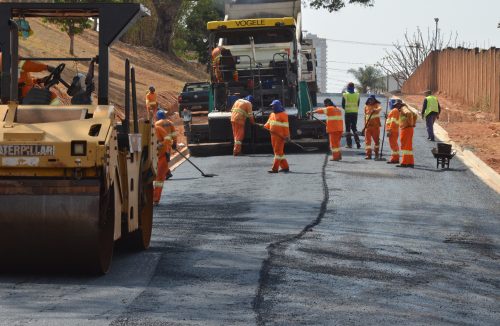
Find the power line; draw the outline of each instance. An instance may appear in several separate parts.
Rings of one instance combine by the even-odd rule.
[[[348,64],[355,65],[353,64],[359,65],[357,64],[362,65],[376,65],[372,63],[355,62],[338,61],[330,60],[329,60],[325,62],[329,63],[333,63],[344,64]]]
[[[356,41],[346,40],[328,39],[328,38],[325,40],[332,42],[349,44],[362,45],[376,46],[387,47],[391,47],[395,46],[393,44],[383,43],[376,43],[368,42]]]

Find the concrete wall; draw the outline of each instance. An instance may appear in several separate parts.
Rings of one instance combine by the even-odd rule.
[[[406,94],[417,94],[429,89],[435,92],[439,92],[449,97],[460,100],[467,104],[480,107],[489,106],[489,110],[494,113],[497,120],[500,120],[500,48],[492,48],[488,50],[470,49],[462,49],[447,49],[431,53],[413,74],[404,84],[401,91]]]

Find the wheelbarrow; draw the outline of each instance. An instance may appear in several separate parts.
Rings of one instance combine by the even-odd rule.
[[[440,164],[442,169],[449,169],[450,160],[456,155],[456,151],[452,150],[452,146],[450,144],[442,143],[437,143],[437,148],[433,148],[431,151],[434,157],[437,161],[437,168],[439,168]]]

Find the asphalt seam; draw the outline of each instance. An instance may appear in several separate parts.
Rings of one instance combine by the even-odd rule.
[[[258,286],[255,297],[253,301],[252,307],[256,315],[256,323],[258,326],[265,325],[263,315],[264,293],[269,284],[270,272],[276,257],[282,254],[288,247],[293,242],[301,239],[304,235],[322,222],[327,210],[329,198],[329,191],[326,176],[326,171],[329,155],[330,154],[326,153],[322,168],[322,176],[323,198],[318,216],[310,223],[303,228],[298,234],[284,238],[272,243],[267,246],[268,257],[263,262],[260,270]]]

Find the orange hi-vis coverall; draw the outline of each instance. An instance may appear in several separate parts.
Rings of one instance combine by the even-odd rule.
[[[35,84],[34,79],[31,75],[32,72],[40,72],[47,71],[48,67],[47,65],[32,61],[28,60],[21,60],[18,65],[19,77],[18,83],[22,90],[21,93],[24,98],[28,92],[32,89]]]
[[[377,158],[379,154],[380,136],[380,129],[381,125],[380,121],[380,117],[381,107],[377,104],[372,105],[366,105],[364,110],[365,112],[365,146],[366,156],[371,158],[372,151],[372,147],[371,142],[373,138],[374,144],[374,149],[375,155]]]
[[[218,46],[212,50],[211,56],[212,62],[212,70],[214,78],[217,83],[222,83],[225,81],[224,78],[224,75],[227,79],[230,72],[231,73],[231,77],[234,81],[238,81],[238,71],[234,69],[231,69],[233,71],[226,71],[230,69],[228,68],[226,60],[227,61],[233,62],[234,59],[230,57],[229,53],[222,47]]]
[[[36,79],[31,76],[31,73],[47,71],[48,69],[48,65],[33,61],[27,60],[20,60],[18,63],[18,86],[21,90],[21,96],[24,98],[26,95],[33,87],[36,83]],[[58,101],[57,97],[55,93],[51,92],[51,96],[52,102]],[[0,68],[2,65],[2,54],[0,51]],[[59,104],[57,103],[50,103],[53,104]]]
[[[240,154],[242,149],[242,143],[244,139],[245,135],[245,124],[247,117],[253,125],[255,122],[253,115],[252,106],[251,102],[243,99],[238,99],[234,104],[231,110],[231,121],[234,139],[233,155],[236,156]]]
[[[170,172],[169,166],[170,156],[173,144],[176,144],[177,140],[177,134],[176,129],[172,121],[168,119],[164,119],[155,122],[155,132],[157,139],[160,143],[160,146],[158,156],[158,169],[156,178],[153,184],[154,187],[153,202],[158,203],[160,200],[163,187],[166,177]]]
[[[333,106],[327,106],[329,107],[316,109],[314,112],[320,114],[325,114],[327,122],[326,123],[326,130],[329,135],[330,146],[332,153],[332,158],[334,161],[338,161],[342,159],[341,150],[341,142],[342,134],[344,130],[342,111],[340,108]]]
[[[400,132],[401,150],[402,158],[401,165],[414,165],[413,145],[412,145],[414,130],[418,116],[407,107],[402,107],[400,113]]]
[[[271,113],[267,122],[264,126],[266,129],[270,130],[271,134],[271,141],[274,153],[274,161],[272,169],[273,171],[277,172],[280,167],[285,170],[290,169],[284,153],[285,139],[290,137],[288,116],[286,112],[281,112],[279,113]]]
[[[387,117],[386,123],[386,127],[388,135],[389,142],[391,150],[391,157],[390,162],[395,162],[399,163],[399,147],[398,143],[399,131],[399,126],[400,114],[399,109],[395,108],[390,111]]]
[[[215,81],[219,82],[223,82],[223,80],[222,73],[220,69],[221,53],[221,47],[217,47],[212,50],[212,51],[211,55],[213,76],[215,77]]]
[[[151,114],[153,120],[156,119],[156,115],[158,107],[157,96],[157,94],[149,91],[146,94],[146,108],[148,116],[151,120]]]

